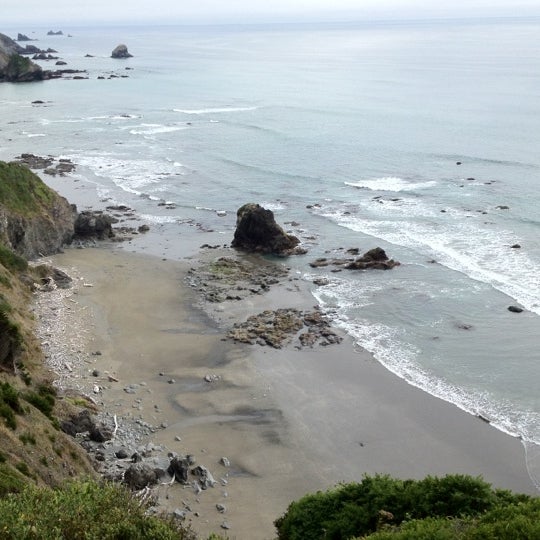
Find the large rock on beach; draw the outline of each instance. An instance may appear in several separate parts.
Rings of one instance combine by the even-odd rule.
[[[82,239],[96,238],[102,240],[114,237],[115,235],[112,228],[112,225],[115,220],[110,216],[100,211],[84,211],[79,213],[75,221],[74,227],[75,231],[75,238]]]
[[[116,46],[114,50],[112,51],[111,56],[113,58],[121,59],[133,57],[133,55],[128,52],[128,47],[124,44],[118,44],[120,45]]]
[[[158,472],[151,466],[145,463],[137,463],[132,465],[125,471],[124,478],[124,482],[131,490],[140,490],[148,486],[154,485],[158,482],[159,478]]]
[[[257,252],[266,254],[287,255],[295,253],[295,250],[300,242],[297,237],[286,233],[276,222],[272,211],[264,208],[258,204],[252,203],[247,203],[237,210],[237,214],[236,229],[234,234],[234,238],[231,245],[236,248],[251,252]]]

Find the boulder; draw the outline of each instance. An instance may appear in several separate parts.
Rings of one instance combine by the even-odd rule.
[[[114,233],[112,229],[112,224],[114,221],[112,217],[100,211],[83,211],[77,215],[74,226],[75,232],[75,238],[81,239],[96,238],[100,240],[114,237]]]
[[[182,457],[184,456],[174,456],[170,461],[169,466],[167,470],[168,474],[175,477],[176,481],[182,483],[187,483],[188,479],[189,468],[194,464],[193,458],[190,456]]]
[[[128,51],[128,47],[124,44],[120,44],[112,51],[111,56],[113,58],[121,59],[133,57]]]
[[[158,474],[150,465],[143,463],[136,463],[129,466],[124,475],[124,482],[131,490],[140,490],[148,486],[155,485],[159,479]]]
[[[368,251],[364,255],[352,262],[346,265],[345,268],[350,269],[382,269],[384,270],[393,268],[401,263],[388,258],[385,252],[382,248],[378,247]]]
[[[292,235],[287,234],[275,221],[273,212],[264,208],[258,204],[248,203],[239,208],[237,212],[236,231],[235,229],[234,238],[231,245],[236,248],[251,252],[257,252],[266,254],[287,255],[293,254],[295,249],[300,242],[298,238]]]

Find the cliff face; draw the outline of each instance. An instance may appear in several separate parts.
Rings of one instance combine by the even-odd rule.
[[[42,68],[33,62],[28,58],[20,55],[24,49],[10,38],[4,34],[0,34],[0,81],[15,82],[25,82],[43,79],[43,73]]]
[[[0,162],[0,242],[18,254],[29,259],[58,252],[63,244],[70,243],[74,233],[74,222],[76,215],[76,209],[68,201],[46,186],[39,177],[21,164]]]

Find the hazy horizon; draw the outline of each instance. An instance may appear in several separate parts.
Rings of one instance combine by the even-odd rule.
[[[505,0],[479,0],[473,1],[457,0],[450,5],[440,5],[428,0],[291,0],[275,0],[270,10],[267,4],[257,0],[230,0],[225,4],[215,0],[186,0],[180,5],[170,0],[156,0],[152,5],[152,12],[139,0],[129,3],[122,0],[113,3],[103,0],[95,0],[91,5],[75,6],[69,0],[56,0],[47,4],[33,0],[21,4],[18,0],[4,0],[3,19],[4,26],[20,26],[22,31],[26,28],[34,28],[43,25],[65,25],[80,26],[90,24],[116,25],[121,24],[229,24],[303,22],[338,22],[379,20],[498,17],[540,16],[540,6],[537,0],[522,0],[510,5]]]

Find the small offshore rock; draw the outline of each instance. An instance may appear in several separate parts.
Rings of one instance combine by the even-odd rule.
[[[226,457],[222,457],[220,460],[220,462],[223,466],[228,467],[230,467],[230,462],[228,458]]]
[[[134,56],[128,52],[128,47],[124,44],[120,44],[112,51],[111,56],[111,58],[121,59],[130,58]]]
[[[507,307],[508,311],[515,313],[520,313],[524,311],[523,309],[518,306],[512,305]]]
[[[216,506],[217,511],[221,513],[225,513],[227,509],[226,506],[220,503],[217,503]]]

